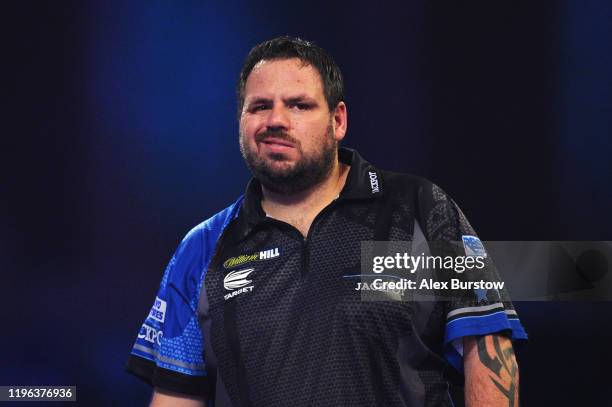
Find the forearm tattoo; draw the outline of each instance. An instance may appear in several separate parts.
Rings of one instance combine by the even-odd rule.
[[[493,374],[489,376],[491,380],[503,395],[508,399],[510,407],[514,407],[518,384],[517,377],[518,368],[511,343],[502,348],[498,335],[491,336],[484,336],[477,338],[477,345],[479,358],[483,365],[489,369]],[[486,338],[491,338],[495,352],[491,356],[486,345]],[[502,378],[503,371],[509,377],[509,381]]]

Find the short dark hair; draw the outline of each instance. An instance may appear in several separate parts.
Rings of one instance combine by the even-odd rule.
[[[282,36],[261,43],[252,48],[245,60],[242,68],[237,86],[238,116],[240,116],[244,101],[244,92],[247,79],[256,64],[263,60],[278,60],[298,58],[306,65],[310,65],[317,69],[322,79],[324,93],[330,112],[336,108],[339,102],[344,100],[343,78],[339,68],[333,59],[325,50],[311,42],[296,37]]]

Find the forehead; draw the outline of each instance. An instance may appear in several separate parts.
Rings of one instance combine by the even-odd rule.
[[[273,60],[263,60],[257,63],[249,75],[245,85],[245,99],[252,97],[271,97],[275,94],[284,95],[298,92],[307,94],[313,97],[323,97],[323,84],[319,73],[316,68],[308,64],[304,64],[299,58],[292,58],[291,59]]]

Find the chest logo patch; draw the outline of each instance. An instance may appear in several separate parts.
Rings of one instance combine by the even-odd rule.
[[[224,286],[226,290],[234,290],[245,286],[250,284],[253,280],[247,280],[248,275],[255,270],[252,268],[242,270],[234,271],[227,274],[224,279]]]
[[[254,271],[254,268],[233,271],[227,274],[224,279],[224,288],[229,291],[232,291],[229,293],[224,295],[224,299],[227,300],[237,295],[244,293],[250,292],[253,290],[252,281],[246,278]]]
[[[280,256],[279,249],[278,247],[261,251],[251,254],[241,255],[234,257],[228,259],[223,262],[223,267],[227,269],[239,266],[250,262],[270,259],[275,258]]]

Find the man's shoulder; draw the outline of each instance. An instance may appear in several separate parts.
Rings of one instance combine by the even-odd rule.
[[[218,240],[224,230],[237,213],[242,201],[242,196],[230,205],[194,227],[187,233],[178,246],[167,267],[163,277],[161,285],[163,290],[170,285],[180,291],[182,298],[191,299],[196,304],[203,276],[206,271],[206,267],[213,255]]]
[[[382,170],[381,174],[383,181],[383,187],[388,199],[396,205],[409,205],[415,210],[421,220],[425,222],[432,216],[443,213],[448,217],[455,217],[456,208],[453,200],[444,190],[435,183],[424,177],[411,174]]]
[[[428,179],[423,177],[408,173],[403,173],[385,170],[380,170],[383,182],[383,187],[387,189],[390,192],[396,194],[421,194],[424,192],[429,192],[436,189],[440,189],[438,186]]]
[[[213,246],[218,238],[229,223],[237,214],[244,196],[240,196],[239,198],[227,207],[216,213],[207,219],[198,224],[189,231],[182,240],[180,246],[183,247],[188,247],[196,245],[196,247],[204,247],[206,242]]]

